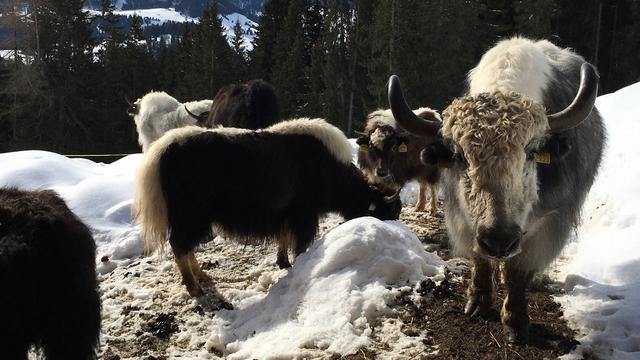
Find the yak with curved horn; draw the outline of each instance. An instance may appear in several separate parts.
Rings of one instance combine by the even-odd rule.
[[[526,290],[535,273],[543,270],[556,258],[567,242],[570,232],[579,224],[580,210],[598,170],[605,141],[605,131],[602,119],[594,105],[598,89],[598,75],[595,68],[569,49],[562,49],[547,41],[534,41],[523,38],[513,38],[500,42],[486,53],[468,76],[469,91],[467,95],[454,100],[443,113],[442,126],[415,116],[406,103],[397,76],[392,76],[389,83],[389,102],[396,120],[408,130],[418,135],[439,138],[439,158],[449,158],[450,166],[442,169],[446,225],[454,251],[473,260],[474,266],[469,287],[465,313],[474,316],[484,316],[493,304],[494,269],[499,266],[506,289],[506,297],[502,305],[501,316],[507,341],[527,343],[529,323]]]

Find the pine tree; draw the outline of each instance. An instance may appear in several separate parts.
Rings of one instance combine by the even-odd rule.
[[[306,62],[307,56],[305,52],[304,33],[302,22],[302,14],[306,6],[306,0],[291,0],[284,23],[278,37],[273,53],[273,76],[272,81],[280,101],[282,117],[296,117],[306,114],[308,105],[305,94],[308,90],[308,80],[306,76]]]
[[[339,126],[346,131],[348,126],[348,111],[351,86],[350,75],[350,55],[348,51],[348,38],[351,31],[351,12],[347,3],[343,0],[328,0],[323,29],[322,40],[326,54],[323,70],[324,92],[321,98],[324,105],[323,114],[327,120]]]
[[[60,151],[81,149],[96,141],[98,135],[94,133],[92,125],[92,115],[95,110],[87,99],[91,99],[94,88],[85,86],[86,82],[94,81],[93,51],[94,45],[86,13],[82,11],[83,0],[40,0],[32,10],[38,18],[38,31],[31,34],[38,34],[36,41],[39,48],[39,64],[44,75],[43,94],[47,99],[38,106],[40,114],[37,119],[36,127],[40,132],[35,140],[45,148]]]
[[[250,55],[251,60],[250,65],[253,77],[263,78],[267,81],[272,81],[273,69],[275,62],[274,50],[278,41],[280,31],[283,26],[289,4],[290,0],[270,0],[265,2],[263,10],[261,14],[256,36],[254,42],[254,47]]]
[[[231,45],[234,53],[233,56],[233,64],[235,77],[234,81],[241,81],[245,80],[248,76],[248,63],[247,54],[245,49],[244,40],[245,32],[242,27],[239,20],[237,20],[233,28],[233,36],[231,40]]]
[[[239,18],[235,23],[233,29],[233,36],[231,40],[233,49],[236,54],[243,59],[246,59],[246,55],[244,43],[244,37],[245,33],[240,23]]]

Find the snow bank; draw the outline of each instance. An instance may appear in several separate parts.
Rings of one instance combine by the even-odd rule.
[[[172,8],[152,8],[150,9],[120,10],[113,11],[114,15],[129,17],[136,15],[144,19],[145,25],[161,25],[169,21],[182,23],[187,22],[199,22],[198,18],[190,17]],[[101,11],[86,9],[83,11],[95,16],[101,15]]]
[[[605,120],[608,134],[607,146],[603,163],[583,209],[583,222],[577,233],[577,241],[569,245],[565,254],[570,260],[559,268],[561,276],[566,276],[565,288],[570,291],[557,299],[565,308],[565,315],[571,326],[581,332],[578,340],[582,343],[575,352],[563,358],[577,359],[593,354],[597,358],[628,359],[640,359],[640,180],[640,166],[637,158],[640,151],[640,82],[614,93],[599,97],[596,104]]]
[[[72,211],[91,227],[97,247],[98,260],[105,255],[116,261],[126,260],[142,255],[143,245],[139,237],[139,229],[132,224],[131,205],[133,196],[135,168],[142,155],[138,154],[130,155],[111,164],[96,163],[85,159],[71,159],[58,154],[41,151],[21,151],[9,153],[0,154],[0,186],[14,186],[25,190],[52,189],[59,193],[66,201]]]
[[[219,311],[214,319],[214,334],[206,345],[229,354],[228,359],[262,358],[302,358],[313,355],[312,349],[318,349],[337,354],[351,354],[370,343],[371,323],[376,317],[389,311],[387,305],[394,297],[388,285],[402,285],[413,284],[427,276],[441,276],[445,262],[436,255],[425,252],[422,245],[415,235],[399,222],[385,222],[369,217],[353,219],[335,228],[318,241],[304,254],[298,257],[294,266],[287,275],[272,286],[267,294],[259,294],[234,303],[235,310]]]

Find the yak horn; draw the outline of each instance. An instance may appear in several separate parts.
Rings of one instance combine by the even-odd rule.
[[[547,116],[550,128],[552,132],[561,132],[576,127],[589,116],[594,106],[598,91],[598,86],[599,76],[593,65],[585,62],[581,67],[581,75],[580,86],[577,94],[573,101],[568,107],[561,111]]]
[[[408,105],[403,94],[399,78],[395,75],[391,75],[388,84],[388,101],[393,115],[395,119],[400,125],[413,134],[429,137],[437,137],[441,126],[440,122],[424,119],[417,116]]]
[[[397,200],[400,194],[401,190],[401,188],[399,188],[395,193],[389,196],[385,196],[383,199],[385,203],[392,203]]]
[[[208,111],[204,112],[199,115],[197,115],[193,113],[188,109],[186,105],[184,107],[187,113],[192,117],[197,120],[198,124],[200,124],[204,122],[208,117],[209,113]]]

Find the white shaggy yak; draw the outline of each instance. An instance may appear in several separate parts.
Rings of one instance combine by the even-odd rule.
[[[188,102],[183,104],[171,96],[164,92],[150,92],[135,102],[129,110],[129,115],[133,116],[138,134],[138,141],[145,153],[151,144],[169,130],[182,127],[189,125],[198,125],[196,120],[187,112],[186,107],[193,113],[198,114],[204,113],[209,111],[212,104],[212,100],[204,100]]]
[[[500,268],[506,291],[501,316],[507,340],[511,342],[528,342],[529,324],[526,290],[534,274],[545,269],[558,255],[567,242],[572,229],[577,226],[581,207],[597,173],[605,141],[605,132],[602,120],[594,105],[598,87],[598,72],[580,56],[568,49],[562,49],[545,40],[537,41],[517,37],[500,42],[486,53],[468,76],[469,94],[457,99],[444,111],[442,124],[416,117],[403,99],[398,78],[394,76],[390,80],[389,99],[395,119],[410,131],[425,136],[440,136],[440,151],[449,155],[436,157],[451,159],[451,164],[441,172],[445,198],[444,206],[447,229],[454,252],[474,260],[465,313],[475,316],[485,315],[493,304],[494,284],[498,283],[494,270]]]

